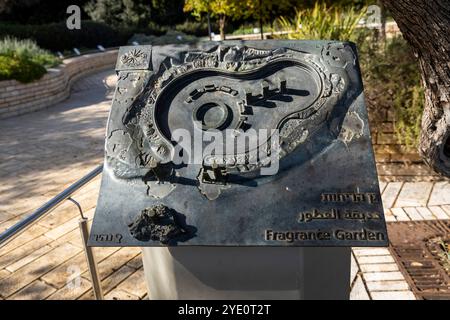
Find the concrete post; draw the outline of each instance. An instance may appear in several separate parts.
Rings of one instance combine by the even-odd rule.
[[[251,247],[148,247],[143,249],[143,259],[145,275],[149,291],[149,299],[348,299],[350,288],[350,248],[342,247],[337,248]]]

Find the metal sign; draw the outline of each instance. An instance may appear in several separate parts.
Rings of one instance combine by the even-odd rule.
[[[356,51],[354,44],[328,41],[235,41],[231,42],[162,46],[133,46],[120,48],[116,69],[119,77],[111,109],[106,136],[105,159],[101,188],[89,242],[93,246],[171,246],[180,245],[235,246],[386,246],[388,242]]]

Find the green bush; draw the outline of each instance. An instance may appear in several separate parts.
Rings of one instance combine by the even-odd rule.
[[[366,97],[370,120],[373,129],[386,120],[386,114],[392,111],[394,115],[394,132],[397,143],[405,145],[404,151],[411,151],[417,147],[421,128],[421,120],[424,104],[424,93],[421,85],[419,68],[410,48],[406,41],[401,37],[387,39],[385,43],[381,42],[378,32],[357,26],[359,22],[366,12],[365,7],[360,11],[356,11],[352,8],[346,9],[316,3],[314,8],[297,11],[296,16],[293,20],[281,18],[276,21],[277,27],[282,30],[295,32],[279,37],[294,39],[325,39],[347,41],[353,41],[357,44]]]
[[[158,24],[152,21],[151,20],[145,28],[134,28],[132,31],[135,33],[140,33],[151,34],[156,36],[160,36],[165,34],[169,29],[167,26]]]
[[[185,21],[184,23],[176,25],[174,30],[181,32],[185,34],[192,35],[199,37],[204,36],[208,36],[208,26],[206,22],[200,21]]]
[[[370,36],[359,44],[359,54],[365,89],[366,98],[368,102],[369,114],[375,123],[384,120],[385,114],[389,110],[394,111],[394,124],[395,136],[398,143],[405,145],[407,151],[411,151],[417,147],[421,128],[421,121],[424,104],[424,92],[421,83],[420,72],[415,58],[408,44],[401,36],[387,40],[384,46]]]
[[[306,39],[316,40],[320,39],[329,40],[356,41],[359,36],[357,28],[359,22],[366,12],[365,8],[357,12],[354,8],[347,9],[343,9],[339,7],[328,6],[324,3],[316,2],[313,8],[301,10],[297,10],[293,20],[282,17],[276,21],[281,30],[288,31],[293,31],[286,36],[290,39]]]
[[[167,44],[194,43],[198,41],[198,40],[195,36],[189,35],[184,34],[184,33],[172,30],[168,30],[166,34],[158,37],[153,35],[136,34],[128,40],[129,45],[135,41],[140,44],[163,45]]]
[[[112,27],[104,23],[82,20],[80,30],[68,30],[65,23],[54,23],[38,25],[22,25],[16,24],[0,23],[0,39],[11,37],[19,39],[32,39],[39,47],[54,51],[72,51],[73,48],[96,48],[99,44],[105,47],[114,47],[127,44],[127,41],[135,34],[145,34],[155,36],[164,36],[171,28],[159,25],[153,22],[149,22],[145,27]],[[207,36],[207,24],[204,22],[185,22],[185,23],[174,26],[175,30],[187,35],[202,36]]]
[[[70,50],[75,47],[95,48],[100,44],[106,47],[112,47],[126,44],[127,40],[132,36],[135,30],[125,28],[117,29],[111,27],[105,24],[89,21],[81,21],[81,30],[71,30],[67,29],[65,22],[40,25],[28,25],[6,24],[0,24],[0,39],[10,36],[20,39],[32,39],[41,47],[49,50],[56,51]]]
[[[27,58],[19,56],[10,56],[0,55],[0,80],[9,80],[14,79],[23,83],[27,83],[40,78],[46,73],[46,69],[42,66],[37,63],[32,61]]]
[[[236,30],[235,28],[232,32],[233,35],[250,34],[255,34],[254,31],[255,27],[259,29],[259,22],[254,22],[256,23],[247,23],[240,25]],[[263,25],[263,31],[264,33],[269,32],[283,28],[283,27],[277,25],[278,29],[272,28],[272,26],[268,24],[264,24],[266,25]],[[281,19],[288,20],[285,18],[279,18]],[[275,21],[274,24],[275,26]]]
[[[421,122],[424,104],[424,92],[421,85],[418,84],[408,88],[401,88],[396,95],[394,102],[395,118],[394,126],[396,139],[400,144],[404,144],[408,150],[415,149],[418,145],[421,127]]]
[[[61,60],[46,50],[41,48],[33,41],[29,39],[21,40],[9,37],[0,40],[0,55],[7,56],[16,56],[21,58],[26,59],[45,67],[53,67],[59,64]]]

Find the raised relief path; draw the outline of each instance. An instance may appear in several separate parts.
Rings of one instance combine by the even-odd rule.
[[[83,79],[73,85],[71,98],[49,109],[0,121],[0,231],[3,231],[88,172],[103,159],[104,138],[106,122],[110,105],[111,91],[115,84],[115,77],[112,70],[99,73]],[[72,203],[66,202],[16,239],[0,249],[0,299],[94,299],[78,228],[79,214]],[[415,299],[388,248],[353,248],[352,263],[351,299]],[[450,182],[399,182],[381,183],[387,221],[450,219]],[[95,248],[103,290],[107,299],[146,299],[146,290],[139,248]],[[73,196],[80,203],[86,215],[92,218],[101,179],[97,178]]]

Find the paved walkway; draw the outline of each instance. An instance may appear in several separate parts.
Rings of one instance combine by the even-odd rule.
[[[0,228],[2,232],[91,170],[103,160],[104,133],[112,95],[111,90],[115,84],[113,72],[109,70],[83,79],[75,84],[71,98],[46,110],[0,121]],[[78,214],[72,203],[66,202],[23,234],[0,250],[0,298],[17,299],[80,298],[84,299],[93,298],[77,224]],[[96,251],[104,290],[108,298],[116,297],[134,299],[142,298],[147,294],[142,277],[142,268],[139,249],[129,248],[102,248]],[[92,217],[96,202],[100,179],[98,178],[73,196],[80,202],[87,215]]]
[[[112,75],[109,71],[97,74],[77,83],[73,89],[73,93],[70,99],[46,110],[0,121],[0,177],[1,181],[0,190],[1,195],[0,210],[0,231],[4,229],[12,222],[11,218],[18,218],[54,196],[58,192],[81,177],[102,161],[105,129],[111,95],[107,82],[103,82],[104,77]],[[105,96],[105,88],[108,92]]]
[[[433,183],[429,182],[380,182],[386,221],[393,223],[401,221],[445,220],[450,219],[450,183],[446,181]],[[351,299],[415,299],[414,295],[390,252],[389,248],[353,248],[352,265],[352,284]]]
[[[112,89],[116,78],[111,70],[84,78],[75,84],[72,96],[63,103],[46,110],[0,121],[0,233],[91,170],[102,161],[105,127],[109,109]],[[0,299],[92,299],[93,295],[78,229],[78,213],[73,205],[67,201],[16,239],[0,249]],[[351,299],[415,299],[387,248],[354,248],[352,259]],[[442,219],[450,219],[450,184],[446,182],[431,183],[427,182],[411,183],[381,183],[387,221]],[[139,248],[95,248],[104,292],[107,299],[142,299],[147,297]],[[88,216],[92,217],[96,203],[100,179],[96,178],[93,182],[75,194],[74,198],[78,200]]]

